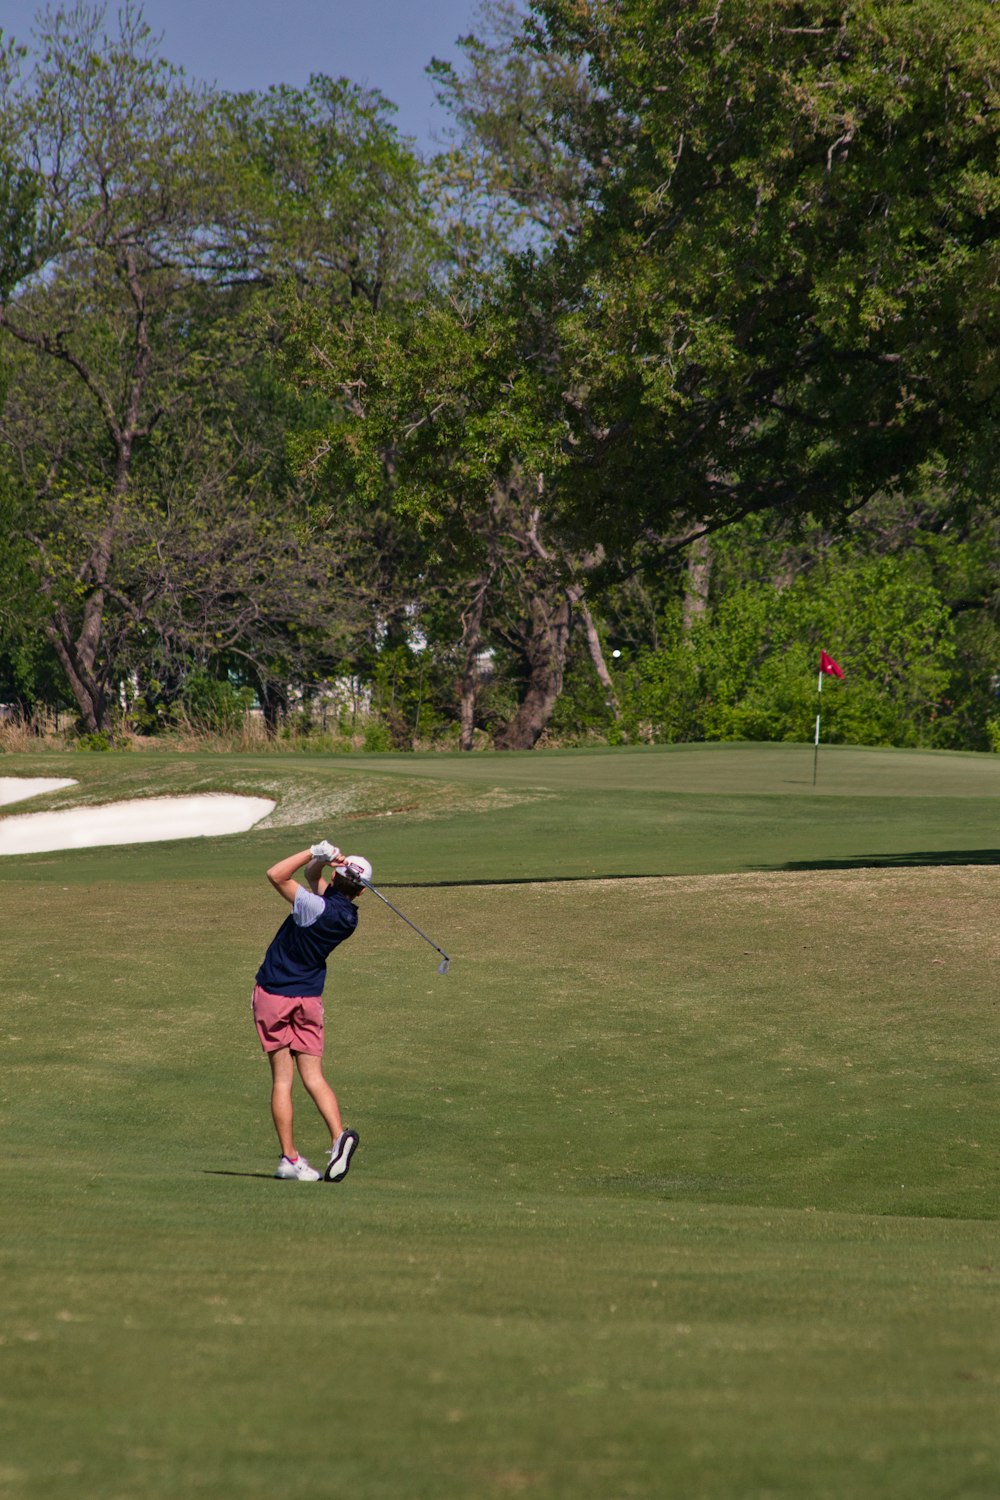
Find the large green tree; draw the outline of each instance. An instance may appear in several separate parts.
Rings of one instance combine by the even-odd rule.
[[[606,556],[598,538],[585,547],[562,534],[565,499],[557,479],[566,462],[559,361],[551,309],[539,294],[530,259],[488,285],[455,286],[449,295],[387,317],[363,308],[350,317],[329,318],[314,306],[292,306],[282,356],[286,379],[323,396],[337,419],[300,438],[299,462],[336,491],[369,506],[387,499],[398,526],[421,538],[421,569],[415,603],[431,589],[459,596],[450,617],[458,628],[460,658],[458,702],[462,748],[472,749],[476,719],[477,665],[485,651],[503,649],[517,697],[490,726],[497,747],[523,750],[538,743],[562,690],[570,633],[582,629],[594,668],[609,692],[612,688],[587,600],[587,584]]]
[[[291,279],[303,294],[314,293],[329,307],[360,299],[374,309],[422,296],[449,253],[437,225],[427,211],[423,163],[391,123],[396,108],[376,90],[315,73],[303,89],[278,84],[261,93],[231,94],[218,103],[226,128],[226,192],[218,204],[225,217],[217,243],[220,276],[268,285]]]
[[[997,173],[1000,12],[987,0],[858,0],[836,7],[814,0],[536,0],[534,47],[585,64],[593,91],[586,115],[567,118],[568,143],[588,162],[590,203],[582,234],[560,254],[568,302],[559,326],[580,526],[619,538],[621,553],[637,539],[672,537],[692,516],[715,524],[763,508],[836,517],[886,488],[922,485],[927,467],[948,472],[953,487],[991,488],[997,413],[1000,183]]]
[[[941,743],[938,728],[948,711],[947,690],[955,664],[954,629],[949,611],[920,556],[861,558],[843,544],[820,556],[818,565],[781,590],[762,580],[733,585],[685,632],[676,601],[661,614],[657,648],[642,647],[622,672],[625,723],[633,734],[660,741],[732,739],[806,740],[814,722],[819,651],[830,646],[846,676],[823,693],[824,739],[865,744],[930,745]]]
[[[32,529],[40,588],[49,605],[46,632],[70,684],[84,727],[100,729],[108,709],[114,671],[104,629],[118,536],[127,513],[137,451],[185,399],[184,377],[205,296],[198,277],[217,154],[207,102],[156,56],[149,30],[129,6],[123,11],[120,37],[104,38],[101,11],[79,7],[51,15],[43,22],[35,66],[23,80],[9,53],[0,74],[0,100],[11,159],[35,188],[34,232],[1,290],[0,329],[23,350],[4,415],[5,435],[18,454],[24,482],[36,492]],[[80,526],[66,515],[78,499]]]
[[[515,45],[516,75],[542,113],[529,137],[567,167],[574,200],[540,253],[475,290],[466,322],[446,310],[438,350],[459,348],[472,327],[476,349],[458,383],[427,332],[382,327],[350,342],[334,337],[332,379],[356,394],[353,415],[327,436],[331,445],[366,446],[361,427],[396,400],[392,473],[403,503],[458,513],[481,538],[492,495],[529,476],[538,493],[519,535],[544,583],[525,608],[523,715],[499,743],[534,744],[560,684],[569,597],[599,564],[606,579],[663,563],[697,539],[755,513],[841,525],[879,493],[924,490],[932,474],[949,498],[990,498],[997,417],[998,125],[1000,14],[987,0],[864,0],[839,8],[790,0],[537,0]],[[531,155],[487,73],[505,66],[488,44],[466,43],[469,71],[436,70],[467,139],[479,144],[490,190],[517,202],[517,170]],[[574,80],[561,99],[546,80]],[[394,359],[408,365],[402,381],[386,371]],[[694,612],[705,581],[691,578]],[[480,468],[469,489],[469,455]]]
[[[384,100],[317,77],[307,89],[228,99],[192,86],[159,53],[138,7],[126,2],[113,37],[104,31],[103,8],[81,5],[41,16],[32,68],[22,71],[14,48],[0,55],[0,210],[6,214],[0,257],[0,347],[10,376],[0,426],[18,485],[48,641],[63,669],[86,730],[102,727],[143,636],[175,658],[184,640],[202,657],[215,638],[221,655],[250,662],[264,696],[305,657],[309,611],[357,617],[357,592],[336,596],[345,572],[330,555],[336,529],[327,526],[312,547],[317,567],[284,565],[307,554],[311,525],[304,488],[283,465],[281,419],[294,425],[300,414],[269,405],[250,304],[290,277],[329,306],[359,296],[369,305],[411,292],[428,270],[432,248],[412,157],[395,136]],[[204,606],[210,577],[217,616],[190,632],[185,624]],[[244,583],[243,605],[220,580]],[[234,640],[234,622],[243,619],[250,634]]]

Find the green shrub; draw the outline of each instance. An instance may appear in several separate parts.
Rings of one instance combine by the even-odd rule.
[[[113,740],[107,732],[100,731],[91,733],[84,733],[78,736],[76,743],[76,748],[81,751],[88,752],[107,752],[114,748]]]
[[[229,679],[213,677],[203,670],[197,670],[187,676],[180,700],[184,712],[194,726],[216,733],[235,732],[242,727],[256,697],[250,688],[236,686]]]
[[[812,736],[818,702],[822,705],[823,739],[842,743],[912,746],[938,743],[950,673],[956,658],[954,629],[947,606],[916,564],[889,557],[838,564],[800,579],[782,591],[756,582],[731,591],[686,632],[678,604],[664,611],[657,650],[640,651],[622,678],[624,721],[637,736],[664,742],[680,740],[804,740]],[[824,679],[822,698],[816,696],[820,649],[826,649],[845,670],[844,680]]]
[[[394,749],[394,742],[392,732],[388,725],[377,719],[372,719],[365,725],[363,747],[366,752],[377,752],[390,751]]]

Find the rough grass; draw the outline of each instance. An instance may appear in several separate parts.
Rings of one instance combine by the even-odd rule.
[[[351,1494],[357,1500],[657,1500],[667,1495],[723,1500],[991,1499],[998,1492],[996,1276],[996,866],[817,870],[396,889],[396,903],[455,957],[448,977],[435,975],[436,954],[367,895],[358,934],[332,961],[330,1070],[363,1146],[342,1188],[276,1183],[263,1063],[248,1019],[248,981],[283,910],[258,873],[290,836],[282,830],[177,846],[4,860],[0,875],[6,978],[0,1021],[7,1061],[0,1085],[4,1219],[0,1284],[0,1492],[6,1500],[143,1500]],[[523,804],[490,812],[448,805],[407,832],[405,816],[354,823],[391,876],[396,856],[437,867],[464,857],[515,879]],[[563,813],[548,845],[554,865],[600,844],[613,787],[562,788],[544,788]],[[923,797],[926,826],[971,835],[940,810],[971,799]],[[854,795],[836,801],[845,840],[870,833]],[[303,1108],[300,1148],[318,1155],[321,1131]],[[691,830],[705,794],[648,790],[637,797],[687,796]],[[703,818],[703,843],[723,850],[713,831],[718,805]],[[370,774],[394,796],[389,769]],[[612,756],[605,775],[633,774]]]

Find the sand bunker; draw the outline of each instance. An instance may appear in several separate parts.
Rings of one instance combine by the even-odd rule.
[[[0,805],[6,805],[77,784],[74,779],[32,778],[21,777],[0,777]]]
[[[273,810],[275,803],[265,798],[207,794],[134,800],[115,804],[13,816],[0,819],[0,855],[46,852],[99,846],[143,843],[231,834],[248,830]],[[55,789],[52,782],[44,790]]]

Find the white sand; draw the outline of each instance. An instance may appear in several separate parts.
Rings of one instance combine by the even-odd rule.
[[[28,799],[44,793],[57,790],[78,784],[72,779],[33,778],[21,777],[0,777],[0,805],[5,805]]]
[[[115,804],[13,816],[0,819],[0,855],[44,852],[121,844],[133,844],[231,834],[248,830],[273,810],[275,803],[266,798],[208,794],[179,797],[140,799]],[[53,789],[51,782],[44,790]]]

